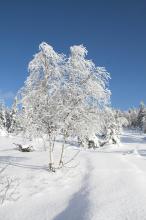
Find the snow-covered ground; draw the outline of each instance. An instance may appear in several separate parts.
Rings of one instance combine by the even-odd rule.
[[[66,164],[65,168],[57,170],[56,174],[47,172],[48,156],[48,152],[39,150],[27,153],[18,151],[12,143],[21,143],[21,138],[0,136],[0,220],[146,220],[146,136],[130,132],[126,132],[121,136],[122,142],[119,146],[107,146],[99,150],[81,150],[77,157],[70,164]],[[67,160],[77,153],[79,149],[75,146],[68,145],[66,151]],[[61,144],[57,141],[56,148],[59,149]]]

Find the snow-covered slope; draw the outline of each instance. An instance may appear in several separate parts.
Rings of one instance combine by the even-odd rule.
[[[67,164],[68,168],[67,167],[52,174],[47,172],[48,153],[43,151],[38,151],[26,153],[18,151],[12,143],[21,142],[20,138],[10,137],[0,137],[0,203],[0,220],[58,220],[142,220],[146,220],[146,140],[144,135],[129,133],[122,134],[122,144],[119,146],[107,146],[99,150],[82,150],[76,159],[71,164]],[[69,159],[77,152],[79,148],[67,145],[66,153]],[[61,143],[57,143],[58,150]]]

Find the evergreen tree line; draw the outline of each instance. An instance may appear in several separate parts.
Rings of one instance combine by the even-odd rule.
[[[127,111],[123,112],[121,112],[121,115],[126,118],[127,122],[128,123],[124,126],[131,129],[137,129],[145,133],[146,133],[146,107],[144,103],[145,102],[141,102],[139,106],[139,108],[132,108]]]

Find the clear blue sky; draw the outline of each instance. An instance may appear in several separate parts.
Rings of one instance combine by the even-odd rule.
[[[45,41],[52,45],[58,52],[68,53],[69,47],[71,45],[83,43],[87,48],[89,52],[88,57],[92,59],[99,66],[105,66],[111,74],[110,88],[112,92],[111,100],[113,107],[124,109],[134,106],[138,106],[139,102],[142,100],[146,102],[146,1],[144,0],[56,0],[0,0],[0,95],[6,98],[7,105],[10,105],[13,96],[22,85],[27,76],[27,68],[28,62],[32,59],[32,55],[38,51],[38,46],[40,42]]]

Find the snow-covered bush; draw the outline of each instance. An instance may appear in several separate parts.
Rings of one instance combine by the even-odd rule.
[[[8,135],[7,131],[3,128],[1,128],[0,131],[0,136],[7,136]]]
[[[102,140],[100,145],[102,146],[106,144],[118,144],[120,141],[120,136],[119,138],[122,128],[123,124],[125,124],[126,123],[125,118],[122,117],[119,111],[111,109],[112,108],[106,108],[104,111],[102,123]]]

